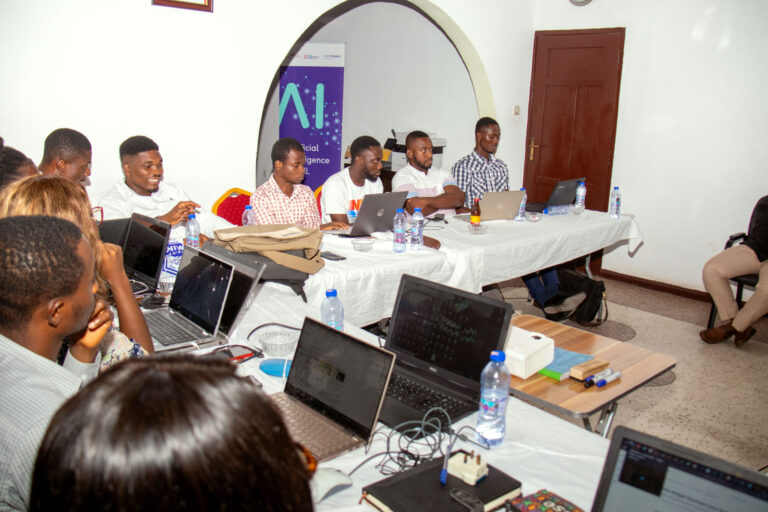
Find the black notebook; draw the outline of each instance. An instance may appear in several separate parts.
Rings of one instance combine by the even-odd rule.
[[[363,488],[364,498],[370,504],[384,511],[399,512],[432,510],[466,512],[467,508],[450,497],[450,490],[456,488],[464,490],[477,498],[485,504],[484,511],[491,511],[502,505],[504,501],[517,497],[521,492],[521,482],[488,464],[488,475],[474,486],[468,485],[460,479],[449,474],[445,487],[440,482],[440,474],[443,464],[443,457],[416,466],[411,469],[367,486]],[[468,453],[463,451],[458,451],[451,454]]]

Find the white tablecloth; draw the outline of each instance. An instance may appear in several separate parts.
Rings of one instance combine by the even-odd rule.
[[[345,307],[345,320],[357,326],[366,326],[391,315],[401,275],[407,273],[478,294],[484,285],[504,281],[572,260],[628,239],[628,250],[634,251],[642,240],[640,231],[631,215],[612,220],[604,212],[586,211],[581,215],[544,216],[539,222],[488,221],[484,223],[488,230],[482,235],[469,234],[467,222],[449,218],[448,223],[428,223],[424,234],[440,240],[442,245],[439,251],[427,248],[398,254],[392,252],[392,233],[377,233],[373,249],[365,254],[352,249],[351,239],[328,235],[323,238],[322,249],[340,254],[348,258],[343,261],[326,261],[325,267],[307,280],[304,288],[309,304],[319,312],[327,288],[336,288]]]
[[[590,509],[599,480],[608,446],[608,441],[576,425],[567,422],[510,396],[507,414],[507,434],[503,444],[490,450],[480,450],[481,455],[491,464],[519,480],[523,485],[523,495],[546,487],[586,509]],[[269,287],[263,287],[253,306],[233,335],[234,341],[245,342],[244,338],[253,327],[268,322],[279,322],[298,327],[302,326],[304,315],[319,319],[319,312],[294,295]],[[367,463],[352,475],[353,483],[352,487],[331,496],[317,506],[316,510],[373,510],[367,505],[357,505],[364,486],[384,478],[375,468],[378,458]],[[382,432],[376,436],[368,454],[361,448],[320,465],[348,473],[369,456],[386,451],[384,437]],[[263,384],[267,393],[279,392],[283,386],[281,379],[267,376],[258,369],[259,361],[255,359],[241,365],[240,369],[243,373],[255,375]],[[370,343],[376,343],[376,337],[347,323],[344,328],[347,333]],[[453,449],[479,450],[476,445],[461,441]],[[457,426],[474,425],[476,420],[474,414],[460,422]]]

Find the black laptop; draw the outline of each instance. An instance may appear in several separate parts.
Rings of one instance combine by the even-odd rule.
[[[615,429],[593,506],[592,512],[613,511],[642,511],[655,510],[671,512],[694,511],[747,511],[768,510],[768,477],[757,472],[674,443],[624,427],[620,426]]]
[[[550,208],[554,206],[569,205],[574,203],[576,198],[576,193],[579,183],[586,180],[586,177],[559,181],[555,186],[547,201],[543,203],[539,202],[526,202],[526,211],[531,212],[542,212],[544,208]]]
[[[421,420],[431,407],[441,407],[449,414],[451,422],[455,422],[477,410],[480,391],[480,374],[489,360],[491,351],[503,349],[513,310],[512,306],[501,301],[463,291],[409,275],[403,274],[389,328],[385,348],[397,354],[395,371],[389,385],[379,421],[393,428],[409,421]],[[447,426],[447,418],[441,413],[431,413],[430,417],[439,420],[444,431]]]
[[[123,245],[123,255],[124,267],[131,283],[134,294],[153,293],[156,289],[161,273],[165,253],[171,231],[171,225],[158,219],[134,213],[129,222]]]

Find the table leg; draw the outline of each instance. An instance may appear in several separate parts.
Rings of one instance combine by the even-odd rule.
[[[591,254],[587,254],[585,260],[585,270],[587,275],[590,279],[594,279],[594,277],[591,271],[590,266],[591,258]]]
[[[605,409],[601,413],[600,418],[597,425],[594,432],[600,434],[602,437],[607,438],[612,423],[618,406],[618,402],[613,402]]]

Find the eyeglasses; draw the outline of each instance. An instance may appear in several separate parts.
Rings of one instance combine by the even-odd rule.
[[[304,463],[307,473],[308,479],[311,479],[315,472],[317,468],[317,461],[314,455],[304,446],[296,442],[295,445],[300,457]]]
[[[92,216],[95,222],[100,226],[103,222],[103,218],[104,216],[103,211],[103,207],[97,206],[99,207],[93,207],[92,210]]]

